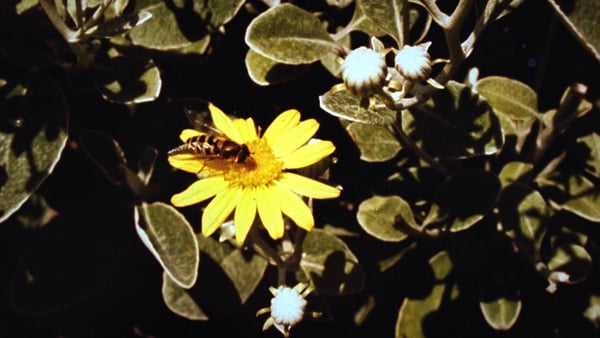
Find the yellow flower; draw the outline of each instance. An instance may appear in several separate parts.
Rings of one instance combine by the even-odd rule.
[[[214,197],[204,210],[202,217],[202,232],[204,236],[210,236],[220,227],[235,209],[233,218],[236,238],[240,245],[244,242],[257,213],[264,227],[273,239],[281,238],[284,233],[284,214],[302,228],[310,232],[314,225],[314,219],[311,211],[300,196],[322,199],[339,197],[338,189],[286,170],[302,168],[315,163],[332,153],[336,149],[330,141],[308,142],[316,132],[319,125],[315,119],[309,119],[301,122],[299,111],[292,109],[281,113],[266,130],[262,136],[258,135],[252,118],[232,120],[217,107],[210,103],[209,108],[215,127],[229,139],[237,144],[246,146],[251,156],[243,160],[222,158],[217,160],[187,153],[178,153],[169,155],[169,163],[174,167],[197,175],[201,179],[191,184],[186,190],[172,196],[171,203],[178,208],[198,203]],[[184,129],[180,136],[183,142],[206,133],[191,129]]]

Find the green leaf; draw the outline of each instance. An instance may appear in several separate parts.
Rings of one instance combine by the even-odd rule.
[[[509,116],[511,119],[520,120],[535,118],[538,116],[538,100],[536,92],[532,88],[521,82],[510,78],[498,76],[488,76],[477,81],[473,90],[483,96],[492,107],[495,112]]]
[[[300,264],[301,269],[296,273],[297,277],[300,282],[307,282],[309,278],[319,293],[325,295],[346,295],[358,292],[363,288],[364,282],[364,273],[356,257],[344,242],[338,238],[325,232],[320,229],[314,229],[308,233],[303,243],[302,249],[303,255]]]
[[[245,0],[209,0],[207,5],[209,12],[208,17],[212,26],[217,27],[225,24],[232,20],[239,11],[244,4]]]
[[[566,274],[569,278],[563,282],[572,283],[577,283],[586,279],[592,268],[592,258],[585,248],[577,244],[560,245],[554,250],[552,255],[547,264],[549,269],[554,272],[560,272]]]
[[[408,8],[404,9],[402,8],[409,5],[408,0],[362,0],[359,4],[362,8],[363,13],[387,33],[395,39],[399,46],[401,45],[404,40],[404,36],[409,32],[403,33],[404,29],[408,29],[408,24],[403,24],[402,10],[406,10],[408,14]]]
[[[395,338],[402,338],[408,337],[412,338],[426,338],[425,327],[424,327],[427,317],[438,311],[445,301],[453,299],[458,296],[458,290],[456,286],[446,282],[444,279],[449,275],[452,269],[452,262],[447,252],[441,251],[430,259],[429,263],[433,270],[437,270],[438,281],[433,284],[431,288],[431,292],[425,297],[421,298],[405,298],[398,313],[395,328]],[[448,288],[452,289],[448,293]]]
[[[346,89],[335,86],[324,94],[319,97],[320,107],[328,113],[334,116],[350,121],[376,125],[388,125],[395,122],[396,112],[388,108],[375,96],[373,99],[374,103],[367,108],[361,106],[361,102],[360,98],[351,93]]]
[[[194,42],[202,39],[208,32],[201,21],[194,23],[193,28],[190,25],[182,26],[181,21],[181,16],[188,15],[193,15],[193,13],[185,13],[176,9],[172,9],[167,6],[167,2],[160,1],[142,9],[152,14],[152,19],[132,29],[128,34],[132,44],[137,46],[164,51],[186,47]]]
[[[522,306],[522,303],[520,299],[511,299],[502,297],[489,301],[483,301],[479,303],[482,312],[486,321],[493,329],[505,331],[510,329],[516,322],[520,314]]]
[[[362,3],[365,0],[355,0],[356,5],[355,6],[353,16],[347,26],[350,31],[361,31],[371,36],[382,36],[386,34],[386,31],[379,25],[370,18],[364,13]]]
[[[513,183],[520,181],[525,181],[529,179],[533,171],[533,164],[529,163],[517,161],[507,162],[502,168],[499,177],[502,187],[505,187]]]
[[[386,126],[376,125],[371,125],[362,123],[352,122],[345,128],[359,149],[361,154],[360,158],[365,161],[370,162],[382,162],[394,158],[401,149],[401,145],[390,130]]]
[[[597,133],[591,133],[577,139],[578,146],[582,146],[585,153],[586,163],[586,171],[596,177],[600,177],[600,135]]]
[[[312,14],[292,4],[280,4],[262,13],[251,21],[247,29],[245,39],[246,43],[256,52],[275,61],[288,64],[306,64],[314,62],[336,49],[337,45],[324,28],[318,18]]]
[[[584,310],[583,316],[587,319],[598,328],[600,315],[600,295],[589,294],[589,304],[585,311]]]
[[[277,84],[286,82],[295,78],[305,73],[308,69],[310,65],[290,65],[281,63],[257,53],[251,49],[249,49],[246,55],[245,64],[251,79],[256,83],[262,86]]]
[[[136,231],[144,244],[156,258],[170,278],[181,287],[188,288],[194,285],[198,276],[199,258],[199,252],[198,243],[191,227],[183,215],[169,205],[159,202],[150,204],[144,203],[135,206]]]
[[[398,222],[405,222],[409,227],[418,227],[414,218],[412,210],[409,204],[399,196],[375,196],[361,202],[358,208],[357,215],[358,222],[365,231],[370,235],[383,241],[392,242],[398,242],[404,240],[408,235],[398,228]]]
[[[198,241],[201,251],[210,256],[211,259],[215,261],[231,281],[237,292],[241,303],[245,303],[250,296],[254,291],[262,279],[268,265],[268,262],[262,257],[256,254],[250,255],[239,249],[230,246],[224,243],[220,243],[209,237],[204,237],[201,233],[198,237]]]
[[[451,177],[442,184],[438,188],[433,199],[433,203],[424,224],[428,226],[442,227],[450,231],[455,232],[466,230],[485,217],[494,205],[499,195],[501,186],[497,177],[489,172],[483,171],[466,171]]]
[[[541,187],[543,192],[548,195],[550,199],[554,202],[559,209],[567,210],[579,216],[594,222],[600,222],[600,189],[594,185],[592,181],[581,175],[574,174],[567,177],[560,175],[554,175],[548,178],[540,178],[537,180]]]
[[[115,58],[110,59],[100,66],[96,67],[95,78],[96,85],[104,98],[109,101],[117,103],[124,103],[128,104],[154,101],[160,94],[162,83],[159,70],[151,59],[129,56],[120,56]]]
[[[561,8],[555,0],[548,0],[549,3],[559,17],[581,45],[600,61],[600,24],[597,15],[600,11],[600,3],[596,0],[579,0],[567,3],[571,6]]]
[[[163,273],[163,282],[161,290],[163,298],[167,307],[176,314],[190,320],[204,321],[209,319],[187,290],[179,286],[167,273]]]
[[[67,140],[68,120],[67,105],[62,91],[54,81],[36,74],[20,83],[9,83],[3,87],[0,99],[0,120],[2,127],[0,131],[0,222],[4,221],[19,208],[40,185],[53,170],[59,160]]]
[[[433,156],[455,158],[467,158],[475,156],[494,154],[499,151],[503,144],[503,136],[499,121],[491,108],[483,98],[472,93],[470,89],[464,85],[450,80],[444,90],[439,91],[430,99],[422,105],[403,111],[402,125],[407,134]]]
[[[150,12],[142,10],[140,11],[117,17],[117,18],[99,24],[92,29],[85,32],[85,37],[109,38],[123,34],[151,19],[152,15]]]
[[[521,183],[514,183],[504,188],[502,192],[499,203],[499,207],[500,221],[510,237],[514,240],[520,251],[524,253],[533,262],[538,262],[542,241],[547,231],[546,225],[552,214],[551,210],[540,193]]]

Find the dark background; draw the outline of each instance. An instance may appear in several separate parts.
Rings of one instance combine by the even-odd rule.
[[[190,176],[170,170],[166,162],[165,152],[178,143],[177,134],[188,123],[177,102],[199,98],[211,101],[228,113],[254,117],[258,125],[266,126],[278,112],[292,107],[299,108],[304,118],[316,117],[321,124],[318,136],[333,140],[337,147],[335,155],[339,160],[332,170],[332,180],[345,188],[341,201],[354,204],[369,196],[386,170],[383,165],[360,162],[356,148],[336,119],[319,110],[317,97],[339,82],[316,63],[304,76],[284,84],[267,87],[256,86],[247,76],[243,60],[247,49],[243,41],[245,28],[253,17],[243,10],[226,26],[227,33],[214,43],[214,53],[207,58],[180,58],[168,55],[157,55],[155,60],[162,73],[164,88],[158,101],[131,109],[103,101],[83,75],[74,82],[57,69],[44,70],[66,88],[70,113],[70,141],[53,173],[38,191],[60,215],[43,229],[24,229],[13,217],[0,226],[0,337],[222,337],[226,336],[280,337],[275,328],[261,334],[262,323],[268,316],[255,317],[256,310],[269,305],[268,287],[277,281],[271,269],[244,307],[228,309],[209,322],[192,322],[167,310],[161,296],[161,267],[135,234],[133,220],[133,199],[126,187],[111,184],[78,146],[78,137],[84,130],[99,130],[119,141],[132,165],[143,148],[150,145],[159,151],[153,182],[157,189],[151,200],[165,201],[192,181]],[[457,76],[460,81],[470,66],[479,66],[481,75],[502,75],[522,81],[538,91],[540,111],[555,107],[566,86],[578,81],[590,86],[588,98],[597,104],[599,65],[572,37],[543,0],[529,0],[514,12],[486,29],[475,50]],[[362,234],[361,239],[349,239],[348,243],[363,264],[366,272],[365,290],[355,295],[340,297],[323,297],[311,295],[309,304],[328,304],[331,320],[307,320],[292,330],[292,337],[364,337],[369,336],[392,337],[397,313],[402,301],[400,287],[418,284],[418,274],[405,267],[383,274],[376,272],[373,261],[396,249],[367,237],[356,223],[354,213],[335,206],[337,202],[316,202],[316,217],[321,224],[331,223]],[[523,271],[525,279],[529,278],[524,291],[523,314],[510,332],[495,332],[484,322],[476,302],[459,302],[455,309],[448,309],[454,318],[432,318],[431,337],[600,337],[599,333],[579,316],[587,304],[581,302],[581,292],[594,286],[590,283],[561,287],[556,295],[546,294],[544,281],[531,271]],[[42,37],[33,28],[15,32],[1,31],[0,49],[7,48],[19,38],[31,41]],[[376,307],[361,328],[353,324],[353,315],[372,293],[376,296]],[[183,211],[191,222],[200,220],[199,209],[191,208]],[[35,272],[37,288],[24,283],[28,272]],[[32,27],[43,27],[44,15],[40,14]],[[340,12],[341,21],[349,19],[351,10]],[[221,289],[214,288],[214,301],[219,302]],[[596,268],[589,281],[599,281]],[[9,63],[0,68],[12,71]],[[53,36],[51,29],[42,35]]]

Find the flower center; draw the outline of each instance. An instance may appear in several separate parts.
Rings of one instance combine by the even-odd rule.
[[[234,184],[239,184],[242,188],[255,187],[263,185],[267,185],[278,179],[283,169],[283,162],[275,157],[271,149],[263,138],[248,142],[247,146],[251,155],[242,163],[232,163],[224,174],[226,180]]]

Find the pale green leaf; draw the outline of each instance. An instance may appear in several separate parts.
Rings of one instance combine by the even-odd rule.
[[[477,81],[473,90],[483,96],[492,107],[495,112],[507,115],[512,119],[520,120],[538,117],[538,100],[536,92],[531,88],[522,82],[507,77],[495,76],[488,76]]]
[[[553,213],[540,193],[521,183],[514,183],[504,188],[502,192],[499,203],[500,220],[505,229],[515,242],[521,251],[533,262],[538,261],[542,241],[547,231],[547,227],[548,221]]]
[[[568,12],[566,7],[562,7],[554,0],[548,0],[550,7],[554,9],[556,13],[580,44],[600,61],[600,23],[598,19],[598,14],[600,11],[600,2],[596,0],[580,0],[566,3],[572,5],[568,7]]]
[[[586,171],[596,177],[600,177],[600,135],[597,133],[591,133],[577,139],[578,145],[584,148],[581,150],[584,152],[586,160]]]
[[[198,237],[198,241],[201,252],[207,254],[223,271],[232,283],[236,290],[242,304],[245,303],[261,281],[269,263],[262,257],[258,255],[248,255],[240,249],[234,248],[225,243],[220,243],[209,237],[204,237],[201,233]],[[209,276],[204,278],[210,278]]]
[[[572,283],[577,283],[583,281],[587,277],[591,270],[592,266],[592,258],[588,252],[584,247],[577,244],[563,244],[555,249],[552,256],[547,263],[549,269],[554,272],[560,272],[566,274],[569,278],[563,282]]]
[[[95,82],[104,99],[117,103],[141,103],[155,100],[159,96],[162,86],[162,82],[159,70],[151,59],[128,56],[122,56],[110,59],[97,68],[95,74]]]
[[[408,0],[363,0],[357,5],[361,6],[363,13],[375,23],[384,31],[395,39],[399,47],[404,44],[404,38],[409,33],[404,31],[408,29],[408,23],[403,23],[403,17],[402,12],[404,9],[408,15],[409,9],[403,6],[409,6]]]
[[[342,240],[319,229],[314,229],[307,233],[301,249],[303,254],[300,264],[301,269],[296,274],[299,281],[307,282],[310,280],[320,294],[327,295],[346,295],[355,293],[361,290],[364,284],[364,273],[359,263],[357,258]]]
[[[164,300],[167,307],[176,314],[190,320],[204,321],[209,319],[187,290],[179,286],[176,282],[171,279],[168,274],[163,273],[163,280],[161,292]]]
[[[199,249],[194,232],[184,216],[171,206],[160,202],[150,204],[144,203],[135,207],[136,230],[142,241],[159,262],[165,271],[175,283],[184,288],[189,288],[196,283],[199,264]]]
[[[454,232],[465,230],[469,228],[485,217],[495,204],[500,192],[500,182],[496,176],[486,171],[465,171],[451,177],[439,186],[435,194],[431,208],[426,220],[424,223],[429,227],[435,226]]]
[[[543,190],[556,205],[560,209],[567,210],[579,216],[594,222],[600,222],[600,189],[594,183],[584,176],[574,174],[565,178],[561,175],[557,175],[547,178],[539,178],[538,181]]]
[[[312,14],[292,4],[282,4],[271,8],[253,19],[246,30],[245,42],[256,52],[275,61],[288,64],[307,64],[317,61],[329,53],[333,53],[338,46],[322,25],[319,19]]]
[[[375,196],[361,202],[358,208],[357,215],[358,222],[365,231],[370,235],[380,240],[388,242],[398,242],[404,240],[408,235],[398,227],[399,221],[407,224],[404,226],[417,227],[412,210],[409,204],[399,196]]]
[[[522,307],[522,303],[520,299],[511,299],[502,297],[489,301],[481,301],[479,304],[484,317],[487,323],[494,329],[503,331],[508,330],[513,327],[519,317]]]
[[[246,54],[245,63],[249,75],[252,80],[259,85],[264,86],[286,82],[295,78],[305,73],[308,69],[309,65],[290,65],[277,62],[260,54],[257,53],[250,48]]]
[[[3,89],[4,96],[0,98],[0,121],[4,127],[0,131],[0,222],[4,221],[19,208],[50,174],[59,160],[67,140],[68,120],[67,116],[68,112],[66,101],[62,91],[55,82],[47,78],[39,76],[33,76],[20,83],[8,83]]]
[[[499,121],[488,103],[480,97],[471,92],[470,88],[453,81],[446,83],[446,88],[437,92],[425,103],[407,110],[403,111],[402,126],[409,136],[434,157],[467,158],[475,156],[495,154],[502,147],[504,140]]]
[[[201,39],[208,34],[204,29],[201,21],[197,23],[194,32],[183,32],[179,22],[180,20],[174,12],[168,7],[166,2],[161,1],[143,9],[151,14],[152,18],[143,24],[135,27],[128,34],[132,44],[134,45],[157,50],[169,50],[181,48],[189,45],[193,42]]]
[[[381,100],[376,97],[372,98],[374,103],[367,107],[361,106],[361,99],[344,88],[339,88],[335,86],[324,94],[319,97],[320,107],[328,113],[334,116],[350,121],[376,125],[388,125],[395,122],[396,112],[386,107]]]
[[[427,338],[425,325],[426,319],[440,309],[444,302],[456,298],[458,291],[456,285],[444,282],[444,280],[452,270],[452,263],[447,252],[441,251],[429,260],[431,268],[440,272],[435,276],[440,277],[437,282],[432,280],[431,292],[425,297],[414,298],[408,297],[404,299],[397,316],[395,327],[395,338]],[[447,288],[451,288],[450,293]]]
[[[363,123],[352,122],[345,128],[359,149],[361,154],[360,158],[365,161],[370,162],[380,162],[389,160],[395,157],[401,149],[401,145],[390,130],[386,126],[365,124]]]
[[[499,177],[502,187],[505,187],[515,182],[520,181],[526,181],[531,175],[533,171],[533,164],[529,163],[517,161],[507,162],[502,168]]]
[[[207,6],[210,14],[208,16],[210,20],[211,25],[215,27],[225,24],[232,20],[244,4],[245,0],[208,0]]]

